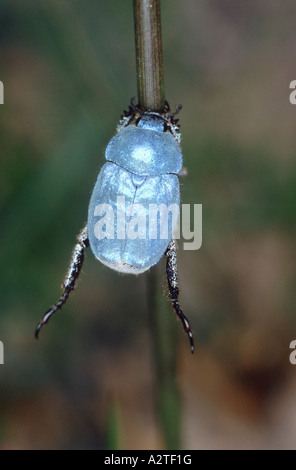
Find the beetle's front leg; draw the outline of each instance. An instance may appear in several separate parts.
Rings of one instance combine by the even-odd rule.
[[[117,126],[117,133],[119,132],[130,124],[133,119],[135,118],[136,114],[140,112],[136,104],[136,99],[134,96],[131,100],[131,101],[130,105],[127,111],[124,111],[122,116]]]
[[[172,302],[172,306],[177,316],[181,321],[183,325],[184,329],[187,334],[189,338],[191,350],[192,354],[194,351],[194,345],[193,336],[189,322],[183,312],[179,304],[179,289],[177,269],[177,250],[176,243],[174,239],[172,239],[165,253],[167,257],[166,268],[167,277],[169,292],[169,298]]]
[[[84,256],[85,250],[89,245],[87,226],[85,226],[79,234],[77,238],[77,242],[72,253],[71,261],[66,275],[63,284],[63,293],[59,300],[46,312],[41,321],[37,325],[35,333],[36,339],[42,326],[48,322],[51,317],[57,310],[61,309],[68,299],[70,292],[74,290],[76,282],[81,271],[82,265],[84,260]]]

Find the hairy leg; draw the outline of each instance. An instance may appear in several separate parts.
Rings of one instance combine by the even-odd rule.
[[[172,302],[172,306],[177,316],[181,320],[183,327],[189,338],[191,351],[193,354],[194,350],[194,345],[193,336],[189,322],[183,312],[180,306],[179,301],[179,288],[177,270],[177,252],[176,244],[175,240],[172,240],[169,245],[165,253],[167,258],[166,267],[167,278],[169,291],[169,298]]]
[[[74,289],[77,280],[81,271],[82,265],[84,260],[84,256],[85,250],[89,245],[87,229],[86,225],[79,234],[77,238],[77,242],[72,253],[71,261],[65,278],[63,284],[63,291],[62,295],[58,301],[47,311],[41,320],[38,324],[35,333],[35,337],[38,338],[39,332],[43,325],[47,323],[51,317],[57,310],[61,309],[68,299],[70,294]]]

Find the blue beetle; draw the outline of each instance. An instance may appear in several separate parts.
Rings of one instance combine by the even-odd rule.
[[[89,246],[97,259],[110,268],[123,273],[136,274],[143,273],[159,262],[160,258],[165,254],[167,258],[166,267],[169,295],[174,311],[181,321],[190,341],[191,351],[194,350],[193,337],[189,323],[179,304],[179,289],[178,285],[176,243],[173,237],[177,221],[176,217],[169,217],[168,210],[164,218],[166,222],[164,233],[161,226],[163,219],[159,212],[159,208],[180,208],[180,195],[178,175],[182,167],[182,153],[180,147],[181,138],[178,123],[174,117],[179,112],[180,106],[175,113],[171,113],[167,102],[163,114],[149,111],[144,112],[132,101],[131,105],[122,117],[117,127],[117,133],[108,143],[105,153],[106,162],[100,171],[90,199],[87,224],[77,237],[77,243],[74,248],[70,265],[63,284],[63,294],[57,303],[48,310],[36,327],[36,338],[42,326],[47,323],[51,316],[64,305],[74,287],[82,267],[85,249]],[[144,224],[141,231],[139,227],[141,220]],[[133,217],[137,213],[136,223]],[[151,217],[152,213],[154,216],[153,223]],[[131,223],[133,230],[129,231]],[[138,230],[134,230],[136,225]]]

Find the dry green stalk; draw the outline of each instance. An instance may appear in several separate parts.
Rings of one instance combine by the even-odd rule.
[[[163,110],[164,104],[164,85],[163,70],[162,47],[161,31],[160,8],[160,0],[134,0],[134,12],[135,30],[136,52],[137,78],[138,90],[138,97],[139,103],[143,109],[148,110],[159,111]]]
[[[147,277],[148,281],[148,306],[151,329],[156,383],[156,408],[164,439],[165,446],[169,449],[179,449],[180,443],[180,418],[181,414],[179,392],[176,377],[176,320],[169,303],[163,297],[161,292],[162,286],[159,266],[154,266]],[[165,103],[164,90],[160,11],[160,0],[134,0],[134,10],[137,76],[138,92],[138,103],[142,110],[162,111]]]

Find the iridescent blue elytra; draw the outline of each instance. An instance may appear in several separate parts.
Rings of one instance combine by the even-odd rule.
[[[177,249],[174,237],[174,231],[177,220],[170,212],[173,206],[179,208],[180,196],[178,175],[182,166],[182,153],[180,147],[180,135],[178,121],[174,118],[176,113],[171,114],[167,103],[163,113],[144,112],[132,101],[129,111],[125,112],[117,128],[117,134],[110,140],[105,152],[106,163],[102,167],[93,190],[89,206],[87,224],[79,233],[66,276],[63,283],[63,293],[59,300],[47,311],[38,324],[35,333],[36,338],[42,326],[48,322],[52,315],[64,305],[74,289],[82,267],[86,248],[90,245],[94,256],[105,265],[117,271],[134,274],[143,273],[158,262],[162,256],[166,255],[166,268],[169,296],[174,312],[181,321],[190,341],[191,352],[194,351],[193,337],[190,325],[179,304],[179,289],[177,271]],[[160,226],[163,219],[161,211],[151,224],[150,211],[151,207],[166,207],[166,229],[163,233]],[[114,220],[111,231],[99,231],[108,214],[111,213],[110,223]],[[146,223],[140,234],[140,225],[139,210]],[[138,223],[138,230],[130,231],[130,222],[134,222],[134,230]],[[155,235],[151,236],[151,225],[154,230]]]
[[[141,116],[136,124],[119,129],[118,133],[113,137],[106,148],[105,157],[107,161],[100,172],[91,197],[88,214],[88,235],[91,248],[96,258],[109,267],[120,272],[139,274],[147,270],[158,262],[165,252],[172,238],[175,227],[174,221],[170,215],[167,219],[168,223],[167,238],[160,237],[159,217],[157,239],[149,239],[149,205],[153,204],[158,205],[163,204],[167,207],[180,204],[179,184],[178,175],[182,166],[182,152],[176,139],[168,129],[165,133],[166,123],[162,117],[153,113],[146,113]],[[124,198],[125,208],[139,204],[145,209],[145,217],[147,221],[146,237],[132,239],[128,237],[117,239],[117,208],[119,195]],[[108,204],[114,208],[114,239],[107,238],[97,239],[95,232],[95,226],[100,217],[96,213],[96,208],[102,204]]]

